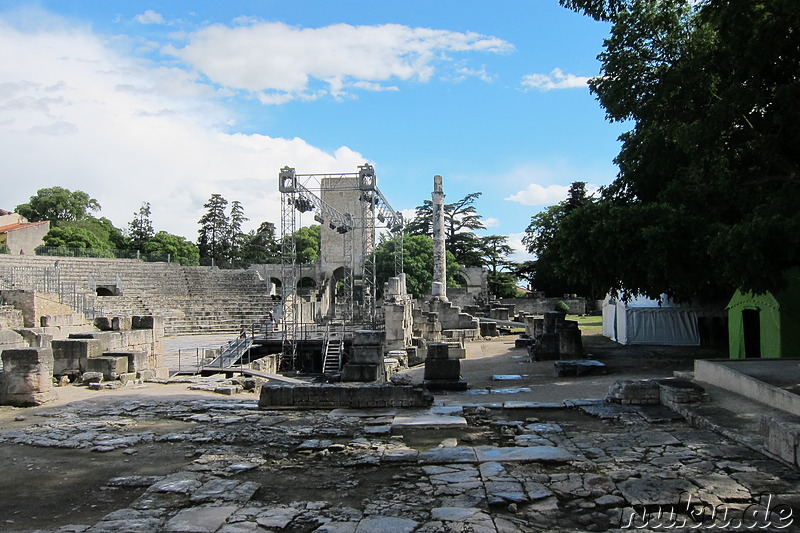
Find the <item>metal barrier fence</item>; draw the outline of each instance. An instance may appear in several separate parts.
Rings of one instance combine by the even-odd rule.
[[[53,267],[48,268],[25,266],[0,266],[0,289],[7,290],[30,290],[42,293],[56,295],[60,303],[70,307],[75,313],[83,315],[90,320],[103,315],[103,310],[95,306],[94,295],[88,294],[86,289],[81,289],[76,282],[62,282],[59,267]]]

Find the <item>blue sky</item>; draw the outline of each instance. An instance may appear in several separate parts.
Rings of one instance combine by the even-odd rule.
[[[568,184],[579,179],[597,187],[613,180],[622,125],[607,123],[602,109],[586,87],[586,79],[599,73],[597,57],[609,27],[560,7],[557,0],[334,1],[326,0],[267,1],[0,1],[0,170],[4,186],[2,208],[12,209],[43,187],[57,186],[83,190],[98,200],[104,215],[123,228],[144,201],[151,202],[155,227],[195,240],[203,204],[213,192],[243,203],[250,230],[266,219],[280,225],[277,176],[281,166],[294,166],[299,173],[354,172],[365,162],[374,165],[380,189],[394,208],[409,214],[430,195],[434,174],[443,175],[447,202],[481,191],[477,207],[487,223],[485,234],[504,234],[516,244],[533,214],[564,198]]]

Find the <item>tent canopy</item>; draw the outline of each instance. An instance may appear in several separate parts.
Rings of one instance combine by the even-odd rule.
[[[603,335],[621,344],[695,346],[700,345],[700,336],[698,323],[697,308],[689,305],[676,304],[665,295],[659,301],[640,296],[633,298],[627,302],[613,298],[609,294],[603,302]]]

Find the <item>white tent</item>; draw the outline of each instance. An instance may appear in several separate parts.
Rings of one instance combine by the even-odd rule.
[[[673,303],[665,295],[660,302],[640,296],[631,299],[627,302],[607,296],[603,303],[602,311],[603,319],[603,335],[621,344],[695,346],[700,346],[700,341],[697,308]]]

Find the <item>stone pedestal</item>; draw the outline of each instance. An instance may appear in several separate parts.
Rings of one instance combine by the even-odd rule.
[[[0,404],[20,406],[31,406],[40,405],[55,399],[57,395],[53,389],[53,372],[54,360],[52,350],[48,348],[20,348],[16,349],[7,349],[2,352],[3,372],[0,376]]]
[[[346,382],[368,382],[385,380],[383,349],[383,331],[362,330],[354,332],[353,342],[347,363],[343,366],[341,381]]]
[[[424,387],[430,390],[467,390],[468,383],[461,378],[460,367],[460,359],[449,358],[449,345],[446,343],[431,343],[428,347],[428,353],[425,362],[424,383]]]

